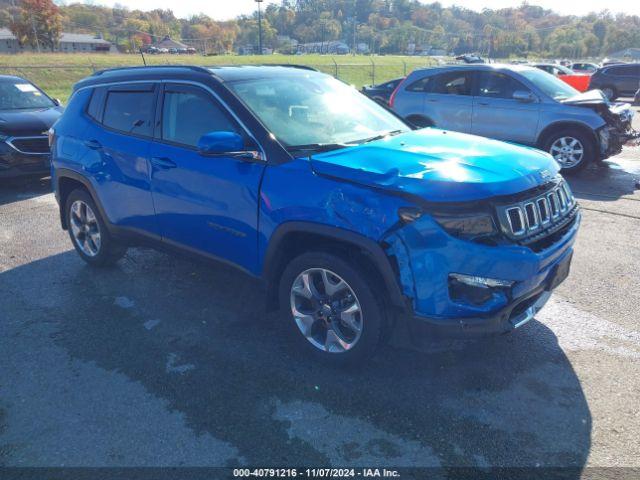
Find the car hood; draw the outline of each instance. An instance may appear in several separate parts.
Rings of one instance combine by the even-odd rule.
[[[54,124],[61,115],[63,110],[60,106],[51,108],[28,110],[16,110],[12,111],[0,110],[0,134],[11,136],[33,136],[46,134],[47,130]]]
[[[313,171],[317,174],[414,197],[431,202],[461,202],[517,193],[545,183],[558,174],[559,166],[548,154],[529,148],[492,140],[481,137],[431,128],[426,128],[366,144],[314,155],[310,159]]]
[[[571,105],[590,105],[601,104],[608,105],[609,102],[604,95],[600,90],[594,89],[573,96],[568,98],[561,101],[561,103]]]

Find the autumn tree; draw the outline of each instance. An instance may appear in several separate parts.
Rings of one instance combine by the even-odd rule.
[[[18,6],[18,12],[13,18],[10,24],[10,29],[21,44],[27,44],[34,48],[41,50],[48,49],[53,51],[59,40],[61,29],[61,17],[59,9],[51,0],[21,0]]]

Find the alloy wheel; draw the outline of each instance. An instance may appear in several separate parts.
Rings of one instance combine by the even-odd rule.
[[[582,160],[584,156],[584,146],[578,139],[570,136],[564,136],[557,139],[550,147],[550,153],[562,168],[571,168],[577,166]]]
[[[80,200],[76,200],[71,204],[69,221],[74,241],[80,250],[89,257],[94,257],[99,254],[101,246],[101,237],[100,228],[95,214],[88,204]]]
[[[332,353],[340,353],[350,350],[356,345],[362,334],[363,322],[361,305],[354,292],[347,282],[335,273],[327,269],[321,268],[313,268],[304,271],[297,276],[291,288],[290,297],[291,312],[298,328],[305,338],[315,347],[322,351]]]

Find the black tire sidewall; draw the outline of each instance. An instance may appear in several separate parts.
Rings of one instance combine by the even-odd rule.
[[[583,132],[579,130],[570,128],[565,128],[547,137],[543,147],[544,151],[552,155],[550,150],[553,143],[562,137],[572,137],[580,141],[584,149],[583,159],[576,166],[569,168],[565,168],[561,166],[561,173],[573,173],[581,170],[596,159],[596,147],[594,141]]]
[[[92,266],[101,267],[111,265],[124,255],[125,248],[113,239],[93,199],[89,193],[84,190],[78,189],[71,192],[66,199],[65,208],[65,216],[67,220],[67,228],[72,243],[76,251],[85,262]],[[74,202],[78,200],[84,202],[90,207],[94,214],[100,230],[101,242],[99,253],[93,257],[86,255],[79,247],[73,235],[70,224],[71,212],[71,207]]]
[[[366,281],[362,269],[349,263],[339,256],[330,253],[318,252],[310,252],[301,255],[291,260],[284,270],[279,283],[279,300],[282,320],[281,325],[287,337],[297,348],[327,364],[339,366],[356,364],[371,356],[379,346],[385,320],[384,307],[376,298],[380,298],[375,288]],[[293,283],[299,274],[310,268],[325,268],[337,274],[347,282],[354,292],[359,301],[362,312],[362,320],[363,328],[361,336],[355,346],[346,352],[338,353],[328,353],[317,348],[308,341],[301,333],[293,318],[290,307],[290,291]]]

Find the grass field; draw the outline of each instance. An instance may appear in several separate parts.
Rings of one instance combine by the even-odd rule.
[[[417,68],[428,66],[433,61],[427,57],[383,56],[354,56],[302,55],[296,56],[276,55],[254,56],[240,56],[232,55],[207,57],[199,56],[157,55],[147,55],[146,60],[148,65],[187,64],[207,66],[245,64],[299,64],[309,66],[333,75],[358,87],[366,84],[377,83],[402,76]],[[143,64],[140,55],[120,54],[20,54],[18,55],[0,55],[0,74],[14,74],[27,78],[42,88],[52,97],[67,101],[74,83],[100,69],[124,66],[138,66]]]

